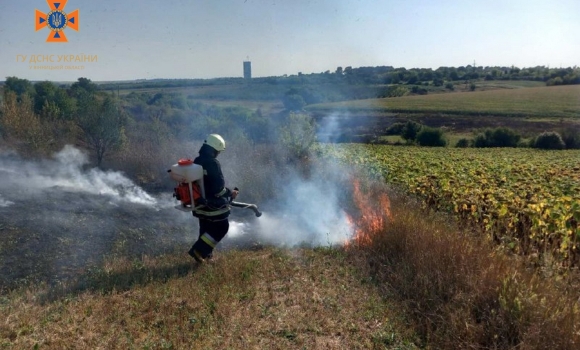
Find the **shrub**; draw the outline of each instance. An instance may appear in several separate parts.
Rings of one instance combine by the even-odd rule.
[[[0,108],[0,124],[4,139],[9,145],[23,155],[28,157],[50,154],[54,149],[54,141],[57,135],[53,133],[53,128],[49,120],[42,120],[39,116],[34,113],[34,104],[29,95],[25,94],[21,96],[19,101],[16,93],[9,91],[5,94],[4,100]]]
[[[556,132],[544,132],[537,137],[534,143],[534,148],[545,149],[555,150],[556,149],[564,149],[566,146],[560,135]]]
[[[399,97],[407,95],[410,91],[406,88],[401,86],[390,86],[386,89],[385,89],[378,94],[379,99],[380,98],[395,97]]]
[[[303,108],[306,104],[303,97],[297,94],[289,94],[291,95],[286,95],[284,96],[282,101],[285,108],[290,111],[298,111],[303,109]]]
[[[310,152],[311,147],[316,140],[316,125],[314,119],[307,114],[301,113],[290,113],[286,122],[281,128],[280,133],[280,140],[282,145],[291,158],[298,159],[306,157]]]
[[[412,87],[411,92],[416,94],[423,95],[424,95],[428,94],[428,90],[419,86],[416,85]]]
[[[521,136],[513,130],[505,127],[500,127],[495,129],[486,129],[483,133],[476,136],[474,142],[474,146],[479,148],[492,147],[517,147],[520,140]]]
[[[418,123],[412,121],[408,121],[403,128],[401,134],[402,138],[408,141],[413,141],[415,140],[417,135],[421,129],[422,125]]]
[[[385,132],[386,135],[401,135],[404,127],[405,127],[405,124],[400,122],[395,122],[397,123],[394,123],[387,128]]]
[[[437,128],[423,127],[417,135],[416,139],[418,144],[422,146],[439,147],[443,147],[446,145],[446,141],[443,136],[443,131]]]
[[[466,138],[461,138],[463,139],[459,139],[456,144],[455,147],[460,148],[465,148],[469,147],[469,140]]]
[[[565,144],[566,148],[567,149],[580,149],[580,132],[573,130],[569,129],[565,129],[561,131],[560,132],[561,137]]]

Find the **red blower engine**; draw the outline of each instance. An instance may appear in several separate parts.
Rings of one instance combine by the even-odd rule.
[[[175,206],[176,209],[184,211],[193,211],[198,207],[202,205],[205,194],[203,180],[203,169],[201,165],[193,163],[191,159],[182,158],[168,170],[172,179],[178,182],[177,188],[175,186],[173,196],[180,201],[179,205]],[[229,204],[234,207],[252,209],[258,218],[262,215],[255,204],[251,204],[232,201]]]
[[[168,170],[172,179],[178,182],[177,188],[175,186],[173,196],[181,203],[174,208],[184,211],[193,211],[197,206],[201,205],[200,199],[205,197],[203,182],[203,170],[202,165],[194,164],[192,160],[183,158],[181,159]]]

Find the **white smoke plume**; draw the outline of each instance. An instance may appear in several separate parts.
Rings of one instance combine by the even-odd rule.
[[[353,229],[349,222],[345,211],[341,208],[337,194],[339,189],[332,183],[322,183],[320,179],[310,180],[302,180],[296,179],[294,183],[286,185],[284,192],[278,201],[265,203],[261,208],[263,212],[262,216],[247,223],[232,221],[227,239],[244,240],[245,237],[255,240],[261,243],[285,247],[306,246],[327,246],[343,244],[352,238]],[[236,216],[234,211],[232,218]]]
[[[2,181],[0,185],[0,191],[10,191],[10,189],[19,188],[23,191],[40,193],[44,190],[56,187],[64,191],[85,193],[109,197],[113,204],[120,201],[152,206],[158,205],[158,201],[132,182],[120,172],[112,171],[103,171],[97,168],[93,168],[86,171],[82,169],[89,163],[86,154],[71,146],[67,145],[55,155],[53,160],[45,160],[39,163],[24,161],[15,157],[0,159],[0,174],[2,174]],[[0,206],[4,203],[15,203],[12,201],[2,200],[0,196]]]
[[[7,207],[14,204],[14,202],[3,199],[1,195],[0,197],[0,208],[3,207]]]
[[[182,254],[184,261],[188,261],[187,251],[198,238],[198,220],[189,213],[173,209],[178,202],[170,197],[174,188],[168,186],[161,194],[151,195],[135,184],[121,172],[90,168],[85,153],[68,145],[50,159],[34,161],[24,159],[13,153],[0,152],[0,231],[5,239],[18,243],[0,253],[0,289],[17,285],[19,280],[39,280],[55,282],[70,278],[74,271],[83,271],[86,267],[98,265],[108,256],[119,255],[136,258],[143,256],[173,253]],[[316,168],[305,172],[289,166],[282,172],[280,167],[254,159],[256,155],[246,150],[238,157],[221,159],[229,187],[241,180],[246,170],[250,174],[238,200],[251,202],[253,192],[257,189],[267,187],[264,193],[271,193],[272,197],[258,200],[256,204],[264,214],[258,218],[248,209],[232,208],[229,233],[218,247],[218,251],[236,247],[243,249],[255,245],[275,245],[284,247],[341,245],[351,238],[352,232],[344,210],[344,194],[352,190],[343,184],[347,171],[338,165],[316,162]],[[11,264],[24,256],[31,264]],[[174,162],[168,160],[167,168]]]
[[[236,171],[227,172],[226,180],[236,180],[237,173],[246,171],[249,164],[260,169],[250,189],[242,189],[242,193],[251,191],[272,182],[274,197],[262,203],[257,203],[263,212],[262,216],[253,220],[249,223],[230,225],[230,233],[225,237],[238,239],[254,239],[262,243],[286,247],[303,246],[323,246],[342,245],[351,239],[354,233],[345,210],[349,205],[345,200],[345,195],[351,192],[352,188],[348,178],[351,171],[346,167],[328,160],[318,159],[312,161],[312,167],[308,168],[307,174],[292,167],[282,170],[263,162],[241,156],[223,159],[223,167],[228,170],[235,167]],[[335,142],[341,125],[340,115],[334,114],[324,120],[322,125],[318,128],[318,140],[322,142]],[[232,209],[234,219],[239,209]],[[282,157],[280,154],[273,157]]]
[[[341,114],[335,112],[324,118],[321,121],[317,131],[317,141],[324,143],[330,143],[337,142],[340,138],[341,122],[341,118],[344,118],[345,116]]]

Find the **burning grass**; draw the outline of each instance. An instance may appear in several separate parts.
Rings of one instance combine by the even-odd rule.
[[[356,178],[352,179],[353,191],[352,197],[354,206],[358,209],[358,217],[356,220],[349,216],[348,219],[349,223],[353,228],[354,233],[351,241],[346,242],[347,247],[353,244],[358,247],[368,247],[372,244],[375,234],[385,227],[392,218],[390,201],[388,196],[382,187],[375,184],[366,183],[371,188],[361,189],[361,181]],[[375,201],[369,201],[368,193],[374,193]]]
[[[362,237],[351,249],[354,253],[366,256],[370,275],[374,278],[386,299],[398,300],[410,318],[424,345],[428,347],[451,349],[511,348],[526,349],[576,349],[580,343],[580,335],[578,290],[570,280],[564,281],[541,277],[537,271],[530,271],[514,257],[508,257],[480,238],[461,231],[450,217],[423,211],[418,204],[406,197],[393,192],[389,195],[392,205],[382,221],[373,215],[362,216],[357,223],[357,237]],[[380,203],[380,198],[386,192],[373,189],[366,192],[355,191],[361,197],[356,201],[362,209],[372,203]]]
[[[287,249],[267,248],[221,251],[212,263],[199,267],[183,252],[183,244],[190,242],[192,230],[175,231],[171,225],[162,224],[170,213],[146,211],[141,207],[118,205],[112,211],[108,200],[82,195],[81,202],[91,201],[87,213],[100,220],[106,212],[111,229],[96,220],[94,225],[84,223],[85,235],[76,238],[74,230],[66,230],[69,221],[84,217],[78,209],[64,221],[44,228],[49,238],[56,231],[60,235],[44,254],[34,254],[36,247],[46,241],[25,225],[31,218],[11,218],[7,225],[0,228],[6,239],[0,242],[6,281],[12,281],[22,273],[37,272],[44,266],[48,277],[55,271],[71,270],[76,279],[48,279],[52,283],[11,290],[0,296],[0,347],[61,349],[66,348],[175,348],[179,349],[218,348],[292,349],[311,348],[413,348],[416,333],[422,346],[430,348],[522,348],[570,349],[577,347],[580,336],[578,322],[578,289],[566,282],[540,277],[486,242],[459,229],[449,217],[424,211],[409,198],[387,189],[382,183],[341,178],[339,186],[323,188],[325,194],[334,194],[334,189],[345,189],[336,199],[337,203],[352,203],[354,208],[348,211],[354,237],[344,248]],[[62,203],[67,203],[74,209],[80,202],[62,201],[64,192],[54,189],[47,192],[55,204],[43,206],[44,216],[66,211]],[[282,221],[268,233],[276,235],[290,234],[289,221]],[[71,252],[77,252],[72,264],[48,264],[57,261]],[[10,259],[21,259],[30,264],[29,269],[14,269]],[[177,245],[182,249],[176,255],[166,250]],[[314,193],[308,185],[302,197],[308,197]],[[95,249],[97,240],[102,243],[101,250]],[[17,208],[25,203],[16,203],[8,208]],[[104,260],[100,252],[111,252]],[[94,259],[93,264],[84,264],[88,258]],[[92,245],[77,245],[84,241]]]

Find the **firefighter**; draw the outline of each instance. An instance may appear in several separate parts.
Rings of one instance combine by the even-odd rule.
[[[231,190],[225,186],[225,182],[220,163],[216,158],[219,154],[225,150],[225,141],[219,134],[210,134],[204,142],[199,151],[199,155],[193,162],[202,166],[204,173],[204,181],[205,199],[202,206],[198,207],[193,211],[193,215],[199,219],[199,238],[188,252],[197,262],[204,262],[206,258],[211,258],[214,249],[218,243],[222,240],[229,230],[229,223],[228,219],[230,212],[230,208],[229,203],[237,197],[238,189]]]

